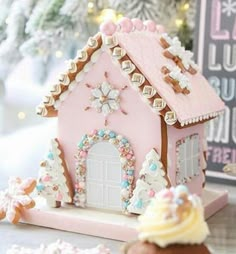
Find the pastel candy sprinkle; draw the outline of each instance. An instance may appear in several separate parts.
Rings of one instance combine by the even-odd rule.
[[[134,170],[129,170],[128,169],[127,174],[130,176],[134,175]]]
[[[112,131],[109,133],[110,138],[115,138],[116,137],[116,133]]]
[[[49,152],[47,157],[52,160],[54,159],[53,154],[52,152]]]
[[[129,182],[126,180],[124,181],[123,181],[121,185],[122,185],[123,188],[127,188],[129,186]]]
[[[99,130],[98,133],[99,136],[102,137],[106,134],[105,133],[104,130]]]
[[[128,140],[125,138],[123,138],[122,137],[121,142],[124,144],[128,143]]]
[[[149,167],[150,170],[152,171],[156,171],[157,167],[158,166],[154,163],[151,163]]]
[[[44,190],[45,186],[41,184],[38,184],[36,187],[37,190],[40,191]]]
[[[78,145],[79,148],[83,148],[83,142],[81,141]]]
[[[47,175],[45,177],[44,176],[42,180],[46,182],[51,180],[51,177]]]
[[[151,197],[154,197],[155,195],[155,191],[152,189],[150,189],[148,194],[150,198]]]
[[[129,204],[129,201],[124,201],[124,207],[127,208]]]
[[[142,208],[143,207],[143,203],[141,199],[140,199],[135,203],[135,207],[138,208]]]
[[[123,175],[123,179],[126,180],[128,179],[128,175]]]
[[[85,158],[87,155],[88,154],[84,151],[81,151],[80,154],[81,157]]]

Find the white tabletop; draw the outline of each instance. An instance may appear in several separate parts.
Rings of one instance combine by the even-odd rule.
[[[122,242],[106,239],[78,234],[34,226],[24,224],[12,225],[5,221],[1,221],[0,224],[0,254],[5,254],[7,249],[8,249],[14,244],[15,244],[27,247],[36,248],[42,243],[46,244],[54,242],[58,239],[68,242],[81,248],[92,248],[99,244],[103,244],[110,248],[113,254],[119,253]],[[228,189],[230,198],[229,201],[229,205],[216,214],[208,220],[209,228],[210,226],[211,236],[207,239],[206,243],[212,247],[216,254],[236,254],[236,187],[211,184],[209,186],[219,189]]]

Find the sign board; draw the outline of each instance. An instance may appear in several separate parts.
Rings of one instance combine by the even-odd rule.
[[[236,177],[231,177],[224,174],[222,170],[225,164],[236,163],[236,0],[197,0],[196,32],[194,48],[195,52],[195,58],[203,74],[218,94],[226,104],[225,114],[218,118],[213,120],[208,123],[206,132],[208,141],[208,168],[207,175],[219,179],[227,179],[236,183]]]

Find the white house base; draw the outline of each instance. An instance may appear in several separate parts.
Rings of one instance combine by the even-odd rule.
[[[69,206],[58,208],[49,208],[43,198],[38,197],[35,199],[36,203],[36,207],[29,210],[24,210],[21,222],[45,227],[68,231],[113,239],[123,241],[129,241],[137,238],[137,233],[136,228],[138,224],[136,215],[127,216],[118,213],[114,213],[92,209],[81,209],[73,206]],[[224,207],[227,203],[228,199],[228,193],[225,191],[218,191],[210,189],[205,189],[202,197],[205,210],[205,217],[208,218]]]

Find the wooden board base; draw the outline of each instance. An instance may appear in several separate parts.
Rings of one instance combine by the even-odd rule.
[[[51,208],[47,207],[45,200],[39,197],[36,200],[36,207],[29,210],[24,210],[21,222],[35,225],[57,229],[67,231],[91,235],[96,236],[123,241],[129,241],[137,238],[137,233],[136,229],[137,225],[137,215],[127,216],[122,214],[90,209],[81,209],[73,206],[69,206],[58,208]],[[202,198],[205,209],[205,216],[208,218],[221,209],[227,204],[228,198],[228,193],[225,191],[218,191],[210,189],[205,189]]]

